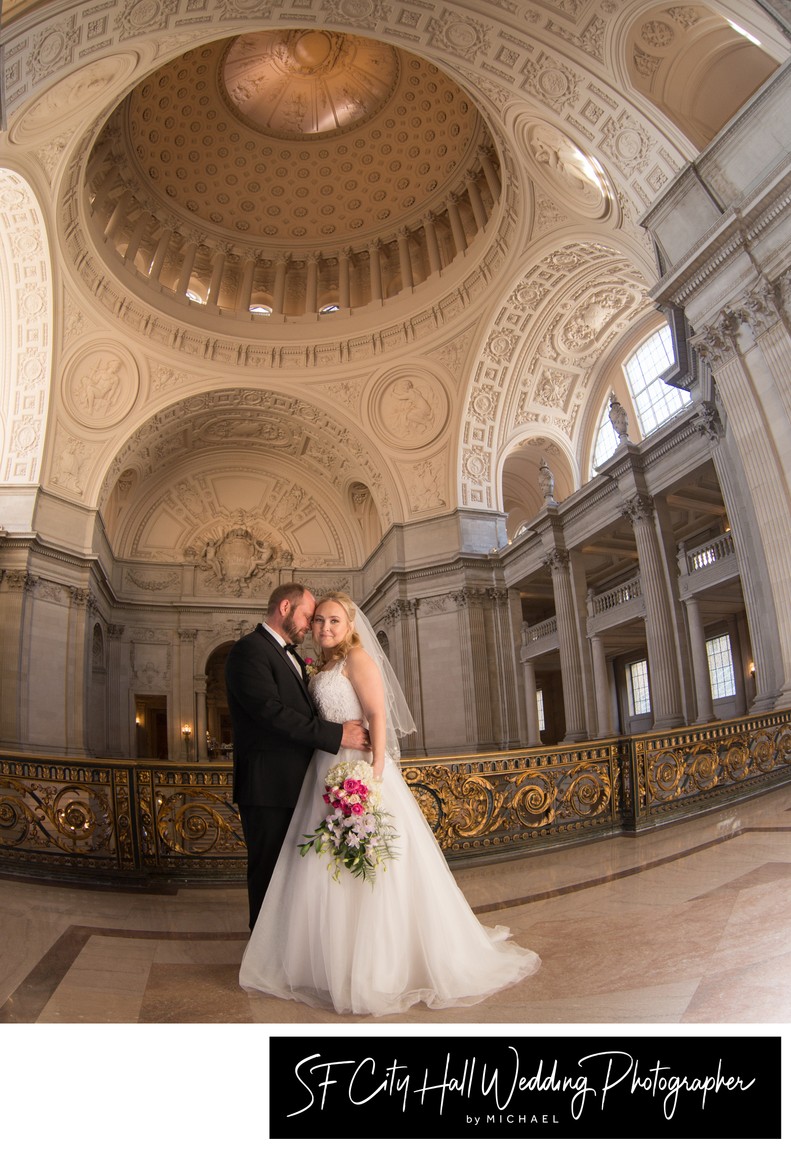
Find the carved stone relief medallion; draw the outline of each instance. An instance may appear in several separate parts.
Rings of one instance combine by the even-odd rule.
[[[109,428],[120,422],[130,411],[137,397],[139,386],[139,374],[136,362],[128,351],[116,345],[94,345],[80,353],[67,368],[64,379],[63,389],[65,406],[74,419],[81,425],[91,428]]]
[[[564,133],[546,123],[532,122],[523,131],[523,139],[528,156],[532,161],[532,167],[541,181],[563,205],[590,218],[601,218],[609,208],[609,200],[603,179],[589,157]]]
[[[378,435],[391,445],[399,449],[421,449],[436,440],[445,428],[449,411],[449,402],[444,388],[438,379],[423,368],[402,368],[386,373],[373,389],[369,405],[370,417]]]
[[[51,139],[54,126],[98,101],[113,87],[120,85],[133,71],[139,60],[138,54],[129,52],[108,57],[89,64],[52,87],[30,105],[10,130],[10,138],[16,143],[34,142],[40,135]]]

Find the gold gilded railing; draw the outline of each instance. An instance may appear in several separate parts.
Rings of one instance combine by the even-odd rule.
[[[791,712],[780,712],[639,736],[494,754],[403,760],[403,774],[449,860],[483,859],[649,828],[731,803],[791,780]],[[140,881],[240,879],[245,871],[245,849],[237,812],[231,801],[230,766],[55,758],[11,752],[0,755],[0,872]]]

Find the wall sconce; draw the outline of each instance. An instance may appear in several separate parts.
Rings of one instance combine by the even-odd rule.
[[[748,670],[751,677],[755,678],[755,663],[751,661],[748,666]]]
[[[188,742],[192,734],[192,728],[190,724],[183,724],[181,732],[184,739]]]

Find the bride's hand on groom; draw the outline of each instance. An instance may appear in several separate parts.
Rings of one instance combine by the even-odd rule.
[[[368,732],[361,720],[352,720],[343,723],[343,733],[341,743],[342,748],[367,751],[370,750],[370,741]]]

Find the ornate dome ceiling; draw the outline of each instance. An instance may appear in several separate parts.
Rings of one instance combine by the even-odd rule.
[[[258,301],[291,316],[314,312],[326,296],[342,307],[355,306],[411,288],[453,261],[486,224],[500,193],[497,162],[483,118],[467,94],[435,65],[377,41],[323,30],[281,29],[251,33],[190,50],[146,77],[115,110],[93,149],[88,185],[93,228],[105,258],[114,252],[131,269],[192,300],[242,312]],[[278,302],[272,266],[284,257],[292,262],[292,283]],[[344,301],[337,265],[343,259],[363,255]],[[317,273],[320,290],[312,301],[307,261],[333,262]],[[242,265],[252,260],[258,264],[249,300]],[[381,269],[371,267],[370,245],[381,251]],[[157,259],[158,244],[169,245],[167,254]]]
[[[159,70],[133,91],[121,109],[130,163],[155,212],[167,208],[197,225],[282,246],[339,244],[412,223],[453,188],[483,142],[481,119],[468,97],[435,66],[375,41],[323,31],[277,30],[247,35],[192,50]]]

